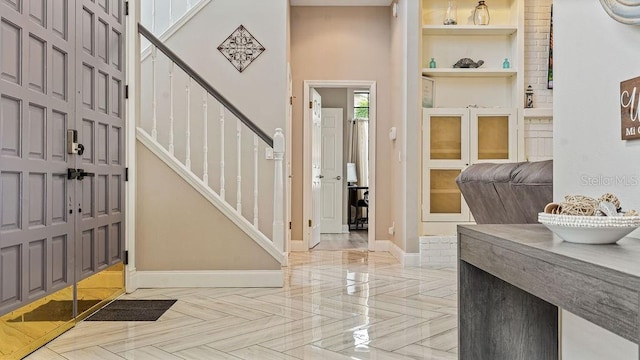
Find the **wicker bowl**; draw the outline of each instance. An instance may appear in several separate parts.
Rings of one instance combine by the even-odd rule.
[[[614,243],[621,239],[639,227],[640,227],[640,216],[617,217],[595,216],[585,216],[563,215],[543,213],[538,213],[538,221],[543,224],[554,233],[567,242],[589,244],[609,244]]]

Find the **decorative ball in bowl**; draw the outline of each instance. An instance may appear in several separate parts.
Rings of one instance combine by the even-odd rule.
[[[538,221],[543,224],[554,233],[567,242],[587,244],[612,244],[623,238],[640,226],[640,216],[590,216],[568,215],[552,214],[543,212],[538,214]]]

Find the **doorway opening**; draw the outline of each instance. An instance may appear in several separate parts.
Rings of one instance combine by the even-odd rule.
[[[302,235],[305,248],[323,250],[337,250],[350,249],[373,250],[375,242],[375,147],[376,85],[375,81],[304,81],[304,104],[310,103],[310,107],[304,111],[304,153],[303,218],[309,223]]]

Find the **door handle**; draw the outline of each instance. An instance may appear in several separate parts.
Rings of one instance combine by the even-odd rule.
[[[324,175],[318,175],[317,178],[322,179],[324,178]]]
[[[68,168],[68,176],[67,176],[69,180],[77,179],[78,180],[83,180],[85,176],[86,177],[94,177],[95,173],[90,172],[86,172],[82,169],[78,169]]]
[[[336,180],[340,180],[343,178],[341,176],[337,176],[336,179]]]

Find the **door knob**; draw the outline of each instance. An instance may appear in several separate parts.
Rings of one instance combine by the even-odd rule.
[[[320,179],[324,178],[324,175],[318,175],[317,177]]]
[[[341,176],[337,176],[336,179],[336,180],[340,180],[343,178]]]

